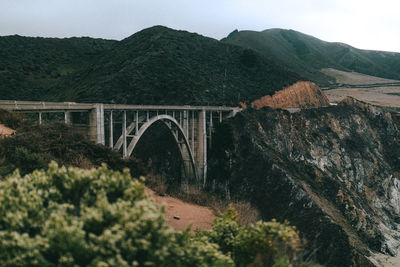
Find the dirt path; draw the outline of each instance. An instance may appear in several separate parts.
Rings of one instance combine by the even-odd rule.
[[[192,224],[192,231],[199,229],[210,229],[212,223],[215,216],[210,208],[204,207],[184,202],[178,199],[168,196],[160,196],[150,189],[146,188],[146,192],[151,195],[157,202],[166,206],[166,218],[168,225],[177,230],[182,230]]]

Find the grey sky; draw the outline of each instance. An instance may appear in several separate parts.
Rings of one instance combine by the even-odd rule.
[[[0,35],[8,35],[17,34],[27,36],[62,37],[85,36],[114,39],[122,39],[142,29],[155,25],[164,25],[172,28],[190,31],[218,39],[222,38],[235,29],[244,30],[254,30],[258,31],[270,28],[279,28],[294,29],[327,41],[334,41],[343,42],[359,48],[392,51],[400,52],[400,1],[396,0],[255,0],[204,0],[200,1],[186,0],[0,0]]]

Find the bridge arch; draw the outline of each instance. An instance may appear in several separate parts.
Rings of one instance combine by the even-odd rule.
[[[198,176],[195,162],[192,150],[190,146],[188,137],[186,135],[184,130],[177,120],[173,117],[169,115],[158,115],[151,118],[142,125],[139,128],[127,147],[127,156],[131,156],[135,148],[141,138],[154,123],[161,122],[167,127],[174,138],[177,144],[182,158],[185,175],[187,177],[192,177],[197,180]],[[132,132],[134,127],[131,127]]]
[[[141,137],[153,123],[160,121],[168,127],[178,145],[185,167],[186,177],[195,178],[198,185],[205,185],[207,173],[207,150],[212,144],[212,134],[215,124],[236,114],[242,109],[237,107],[215,106],[193,106],[185,105],[181,106],[159,105],[137,105],[90,103],[60,102],[45,102],[0,100],[1,109],[13,110],[24,113],[38,113],[38,123],[42,123],[42,113],[51,113],[56,112],[63,113],[65,122],[75,128],[89,140],[109,147],[117,151],[122,149],[122,156],[126,156],[131,155]],[[83,113],[88,114],[88,120],[84,122],[74,120],[73,113]],[[121,122],[122,132],[118,126]],[[114,112],[116,120],[112,117]],[[119,120],[122,113],[122,121]],[[113,137],[119,136],[117,140]]]

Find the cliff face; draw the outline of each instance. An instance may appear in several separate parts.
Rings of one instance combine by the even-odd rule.
[[[264,219],[288,220],[300,230],[308,241],[307,249],[310,257],[327,266],[368,266],[372,264],[368,258],[371,250],[393,255],[397,253],[400,245],[399,225],[400,221],[400,123],[389,113],[382,109],[348,98],[336,106],[306,110],[293,114],[283,110],[266,108],[259,110],[247,110],[224,122],[217,130],[213,140],[213,149],[210,156],[209,184],[214,190],[232,198],[247,199],[259,208]]]
[[[294,84],[282,90],[278,91],[272,96],[268,95],[262,97],[252,102],[251,105],[254,108],[259,108],[267,106],[274,108],[311,108],[324,107],[329,106],[329,100],[322,91],[315,83],[302,81]]]

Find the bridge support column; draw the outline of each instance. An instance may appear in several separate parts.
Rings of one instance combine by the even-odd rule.
[[[207,172],[207,145],[206,122],[206,111],[202,109],[199,113],[198,119],[197,132],[197,140],[195,150],[195,155],[196,153],[195,159],[197,168],[198,178],[202,181],[198,181],[205,185]]]
[[[65,124],[71,124],[72,120],[71,119],[71,113],[69,111],[65,111],[64,114],[64,118]]]
[[[109,117],[109,146],[112,150],[114,148],[114,144],[113,129],[113,112],[111,109]]]
[[[183,110],[183,129],[185,133],[186,136],[189,137],[189,113],[186,109],[184,112]]]
[[[122,137],[123,155],[124,158],[128,157],[127,150],[127,135],[126,131],[127,121],[126,111],[123,111],[122,131]]]
[[[102,104],[95,104],[95,108],[90,112],[89,117],[89,132],[88,136],[91,141],[101,144],[105,145],[104,123],[104,105]]]
[[[42,112],[39,112],[39,117],[38,115],[39,119],[39,125],[43,124],[42,123]]]

